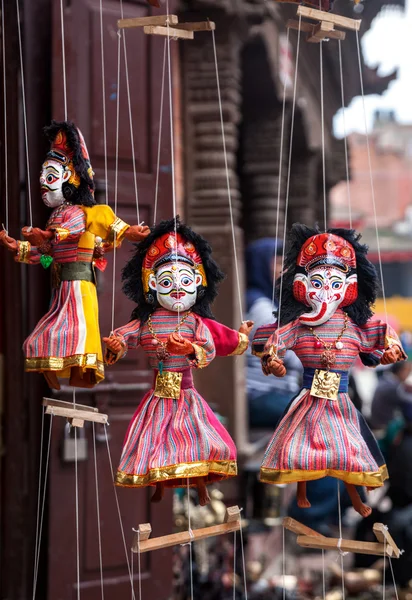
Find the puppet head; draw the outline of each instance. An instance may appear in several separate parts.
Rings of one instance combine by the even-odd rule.
[[[367,258],[367,247],[359,243],[360,235],[353,230],[339,229],[329,229],[325,234],[316,229],[312,229],[296,223],[292,228],[289,237],[289,249],[285,258],[283,279],[282,304],[280,315],[282,325],[299,318],[302,322],[310,326],[320,325],[328,320],[338,308],[343,308],[352,320],[359,325],[364,325],[373,314],[372,307],[376,299],[378,287],[378,277],[374,267]],[[280,280],[278,280],[277,287],[279,292]],[[306,310],[310,307],[311,311]]]
[[[94,190],[93,173],[86,145],[83,136],[73,123],[52,121],[51,125],[45,129],[45,133],[51,144],[50,149],[42,166],[40,181],[43,202],[52,209],[67,201],[73,204],[92,206],[97,203],[94,198]]]
[[[124,292],[137,305],[131,317],[145,321],[158,305],[173,312],[182,312],[190,309],[201,316],[212,318],[211,305],[217,294],[217,286],[224,276],[211,256],[211,248],[203,238],[181,223],[178,216],[175,220],[164,221],[155,227],[146,239],[136,246],[136,253],[123,270]]]
[[[302,314],[299,318],[302,323],[315,326],[324,323],[333,315],[337,308],[347,306],[356,300],[357,292],[356,258],[354,248],[344,239],[332,233],[323,233],[312,236],[303,244],[297,260],[297,271],[294,278],[293,289],[294,298],[311,308],[310,312]]]

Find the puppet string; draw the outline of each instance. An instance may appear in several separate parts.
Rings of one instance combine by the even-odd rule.
[[[100,0],[100,35],[101,57],[101,67],[102,89],[102,100],[103,122],[103,143],[105,178],[105,202],[107,206],[109,202],[108,197],[109,197],[108,180],[108,168],[107,145],[107,125],[106,108],[105,85],[105,61],[104,44],[103,21],[103,0]]]
[[[284,79],[283,92],[282,115],[281,125],[280,148],[278,183],[277,203],[276,214],[276,226],[275,235],[276,245],[273,278],[272,305],[276,304],[275,303],[276,273],[276,259],[278,247],[279,228],[280,208],[280,202],[282,186],[283,163],[284,137],[285,123],[286,101],[287,76],[285,75]],[[287,29],[286,48],[289,49],[289,38],[290,28]]]
[[[386,557],[387,549],[386,551],[387,545],[386,540],[386,536],[384,536],[384,540],[383,543],[384,547],[383,552],[384,556],[383,561],[383,600],[385,600],[386,592]]]
[[[194,537],[193,532],[191,526],[191,514],[190,499],[190,495],[189,478],[187,478],[187,499],[188,521],[188,531],[190,536],[189,549],[189,556],[190,576],[190,580],[191,600],[193,600],[194,596],[193,583],[193,554],[192,541]]]
[[[64,0],[60,0],[60,10],[61,26],[62,48],[62,63],[63,85],[64,107],[64,119],[66,122],[68,118],[67,97],[67,92],[66,71],[66,67],[65,44],[65,39],[64,16]]]
[[[131,573],[132,587],[131,591],[132,593],[132,600],[133,600],[134,596],[134,564],[133,549],[131,549],[130,554]]]
[[[277,336],[277,346],[279,343],[279,329],[281,321],[282,296],[283,292],[283,278],[284,270],[283,268],[285,256],[286,237],[287,227],[287,219],[289,202],[292,158],[293,140],[295,115],[297,91],[297,79],[300,51],[301,14],[299,16],[296,55],[294,79],[293,95],[291,121],[291,130],[289,144],[288,166],[286,190],[285,203],[284,228],[283,235],[282,262],[282,270],[280,279],[279,302]]]
[[[345,592],[344,571],[344,567],[343,558],[348,553],[342,552],[341,547],[342,539],[342,523],[341,506],[340,483],[338,479],[337,482],[338,507],[339,532],[339,538],[338,545],[341,567],[342,589],[342,600],[345,600]]]
[[[242,322],[243,320],[243,307],[238,258],[233,211],[231,187],[227,153],[224,121],[219,72],[218,66],[216,42],[214,29],[211,30],[212,35],[216,81],[218,97],[220,119],[221,125],[222,139],[224,159],[226,178],[228,198],[229,209],[233,247],[235,267],[236,277],[238,295],[239,309]]]
[[[236,548],[237,540],[236,531],[234,531],[234,545],[233,562],[234,560],[233,567],[233,600],[236,600]]]
[[[325,571],[325,552],[323,548],[322,551],[322,580],[323,596],[323,600],[326,600],[326,590]]]
[[[399,600],[398,591],[393,568],[392,561],[391,557],[388,557],[388,561],[389,563],[393,581],[396,600]]]
[[[163,123],[164,96],[165,80],[166,57],[167,45],[167,39],[164,39],[164,46],[163,61],[162,78],[161,95],[160,106],[159,128],[158,145],[157,166],[156,175],[155,194],[154,213],[154,225],[156,224],[157,218],[158,203],[159,183],[160,168],[161,148],[162,131]]]
[[[37,570],[37,555],[39,539],[39,527],[40,513],[41,493],[42,471],[43,452],[44,432],[44,420],[45,410],[43,407],[42,415],[41,428],[40,447],[39,470],[38,490],[37,501],[36,531],[35,544],[35,557],[33,577],[33,590],[36,584],[34,584]]]
[[[347,134],[346,123],[345,96],[344,93],[343,68],[342,57],[341,40],[338,40],[339,59],[340,71],[341,94],[342,102],[342,119],[343,125],[345,158],[346,172],[347,196],[348,203],[349,221],[350,227],[352,230],[352,212],[351,203],[350,180],[348,152]]]
[[[113,488],[117,510],[119,522],[123,543],[129,576],[131,585],[132,593],[132,600],[135,600],[135,597],[133,587],[133,581],[131,573],[131,569],[129,557],[127,549],[125,536],[122,518],[120,508],[117,490],[116,486],[114,484]],[[107,431],[107,427],[105,423],[104,425],[105,437],[110,468],[111,475],[114,479],[114,473],[112,460],[111,455],[109,439]]]
[[[139,199],[137,179],[136,161],[135,148],[134,133],[132,112],[130,88],[129,74],[127,52],[126,33],[123,31],[123,44],[125,68],[126,84],[126,88],[128,104],[129,121],[131,145],[134,182],[135,200],[136,204],[137,222],[140,223]],[[123,20],[124,15],[123,4],[123,0],[120,0],[121,17]]]
[[[321,125],[322,147],[322,165],[323,187],[323,197],[324,219],[324,225],[325,233],[327,230],[327,205],[326,182],[326,164],[325,141],[325,134],[324,111],[324,85],[323,62],[323,46],[324,40],[321,40],[319,45],[320,49],[320,88],[321,110]]]
[[[47,480],[49,462],[51,441],[51,437],[53,418],[53,413],[52,411],[50,419],[48,442],[46,457],[43,492],[41,514],[40,519],[40,523],[38,531],[37,540],[37,546],[35,549],[35,561],[33,591],[32,600],[35,600],[37,584],[41,542],[44,514],[46,496]],[[41,479],[40,480],[41,472],[39,475],[39,488]]]
[[[6,73],[5,41],[6,34],[5,27],[4,4],[4,0],[1,0],[2,26],[2,51],[3,73],[3,91],[4,113],[4,150],[5,172],[4,184],[5,202],[5,221],[7,234],[9,229],[9,213],[8,190],[8,144],[7,121],[7,96]]]
[[[243,535],[242,522],[241,515],[239,519],[240,525],[240,538],[241,542],[242,562],[243,569],[244,589],[244,600],[248,600],[247,583],[246,567],[245,558],[244,544]],[[240,512],[244,511],[241,507]]]
[[[79,501],[78,478],[78,448],[77,427],[74,428],[75,438],[75,445],[74,449],[75,453],[75,511],[76,533],[76,565],[77,587],[77,599],[80,600],[80,555],[79,532]]]
[[[20,13],[19,0],[16,0],[17,20],[18,29],[19,49],[20,60],[21,80],[22,102],[24,129],[25,143],[26,164],[27,186],[27,190],[29,214],[29,219],[30,227],[33,227],[32,210],[31,185],[30,173],[29,156],[28,128],[27,124],[26,97],[25,92],[25,82],[24,71],[23,54],[22,43],[21,26]]]
[[[386,298],[384,282],[382,261],[377,216],[375,197],[375,192],[373,175],[371,158],[370,145],[367,121],[365,99],[364,90],[362,69],[360,49],[359,34],[356,30],[356,35],[357,49],[360,83],[363,111],[365,134],[367,150],[369,174],[374,217],[374,221],[376,237],[378,257],[379,267],[381,282],[383,303],[386,323],[388,321]]]
[[[142,594],[141,579],[142,581],[141,572],[141,563],[140,542],[140,531],[139,529],[137,530],[133,528],[133,530],[137,535],[137,543],[138,553],[137,551],[138,557],[138,580],[139,596],[139,600],[142,600]]]
[[[286,528],[282,527],[282,569],[283,591],[283,600],[285,600],[286,596],[286,561],[285,540],[285,529]]]
[[[102,551],[101,529],[100,514],[99,486],[98,481],[97,456],[96,448],[95,425],[96,423],[92,422],[94,460],[95,480],[96,502],[96,510],[97,520],[98,536],[99,558],[100,575],[101,595],[102,600],[104,600],[103,568]]]

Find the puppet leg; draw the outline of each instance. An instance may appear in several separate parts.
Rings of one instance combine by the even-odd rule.
[[[297,503],[300,508],[309,508],[312,506],[311,505],[307,498],[306,493],[306,481],[300,481],[302,482],[298,482],[297,491]]]
[[[83,373],[82,369],[79,367],[72,367],[71,370],[70,380],[70,384],[72,387],[87,388],[93,388],[96,384],[96,380],[94,370],[90,369]]]
[[[371,508],[363,503],[357,491],[355,486],[352,484],[345,483],[345,485],[349,495],[354,508],[362,517],[367,517],[371,514],[372,510]]]
[[[210,496],[209,496],[205,480],[206,479],[202,477],[198,477],[196,483],[198,492],[199,502],[200,506],[204,506],[210,503]]]
[[[151,502],[156,503],[160,502],[163,498],[164,492],[164,484],[163,482],[160,482],[156,483],[156,488],[155,492],[151,498]]]
[[[60,390],[61,389],[56,373],[53,371],[43,371],[43,374],[47,382],[48,386],[52,389]]]

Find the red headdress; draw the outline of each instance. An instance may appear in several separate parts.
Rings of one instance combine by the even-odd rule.
[[[307,272],[317,267],[328,266],[334,266],[346,273],[356,270],[356,255],[353,246],[343,238],[334,234],[328,233],[322,233],[309,238],[303,245],[297,259],[297,265],[304,268]]]
[[[161,266],[168,263],[177,261],[186,263],[201,273],[202,277],[202,286],[207,287],[207,280],[201,257],[194,245],[179,233],[169,232],[155,239],[155,240],[148,249],[144,257],[142,270],[143,286],[145,293],[149,291],[149,277]]]

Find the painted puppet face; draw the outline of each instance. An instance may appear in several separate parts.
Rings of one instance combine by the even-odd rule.
[[[62,187],[64,183],[68,181],[71,175],[71,171],[58,162],[53,160],[48,160],[43,163],[40,179],[41,190],[43,202],[50,208],[55,208],[61,205],[65,200]]]
[[[200,273],[183,262],[176,262],[164,265],[158,269],[155,275],[151,275],[149,279],[149,288],[156,291],[158,302],[162,307],[174,312],[181,312],[189,310],[196,302],[197,296],[197,289],[202,283],[202,277]]]
[[[350,304],[347,291],[350,286],[353,297],[352,301],[356,300],[357,290],[357,276],[354,274],[349,277],[339,269],[331,266],[325,267],[315,268],[307,274],[296,274],[294,281],[294,294],[297,299],[312,308],[311,312],[302,314],[299,318],[301,322],[310,326],[316,326],[328,321],[338,308],[340,306]]]

